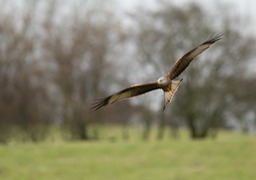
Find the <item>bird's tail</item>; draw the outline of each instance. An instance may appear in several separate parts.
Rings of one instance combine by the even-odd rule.
[[[181,80],[172,80],[171,88],[167,91],[164,92],[165,98],[164,106],[163,107],[163,111],[165,110],[166,106],[169,102],[171,102],[172,99],[175,93],[179,87],[183,79],[179,79]]]

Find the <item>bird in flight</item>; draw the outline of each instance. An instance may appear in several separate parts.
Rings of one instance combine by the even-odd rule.
[[[212,44],[221,39],[223,34],[216,34],[218,35],[213,35],[197,47],[191,50],[178,59],[169,72],[164,76],[160,77],[157,81],[149,83],[133,85],[116,93],[104,98],[96,100],[94,104],[92,105],[91,109],[97,110],[104,106],[135,96],[141,95],[148,92],[159,89],[162,89],[164,92],[164,102],[163,111],[164,111],[166,106],[172,99],[175,93],[179,87],[182,81],[182,79],[176,79],[187,67],[196,57],[211,46]]]

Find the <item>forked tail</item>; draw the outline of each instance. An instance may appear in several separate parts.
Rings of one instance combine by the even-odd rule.
[[[168,103],[171,102],[172,99],[175,93],[179,87],[183,79],[179,79],[181,80],[172,80],[172,82],[170,90],[164,92],[165,98],[164,106],[163,107],[163,111],[164,111]]]

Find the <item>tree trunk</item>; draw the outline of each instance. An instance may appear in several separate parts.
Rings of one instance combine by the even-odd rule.
[[[196,125],[196,119],[192,116],[194,115],[190,115],[188,118],[188,124],[190,132],[190,137],[193,139],[203,139],[207,137],[208,133],[209,127],[205,126],[200,127]]]
[[[151,120],[147,118],[146,120],[145,118],[145,123],[144,130],[142,135],[142,139],[144,140],[148,140],[150,135],[151,125]]]
[[[164,137],[165,123],[166,125],[165,115],[163,114],[160,119],[158,131],[157,138],[157,140],[162,140]]]

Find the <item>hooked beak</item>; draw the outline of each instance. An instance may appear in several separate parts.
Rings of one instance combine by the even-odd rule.
[[[163,111],[164,111],[168,103],[171,102],[172,99],[175,93],[179,87],[183,79],[179,80],[172,80],[171,88],[167,91],[164,92],[165,98],[164,106],[163,107]]]

